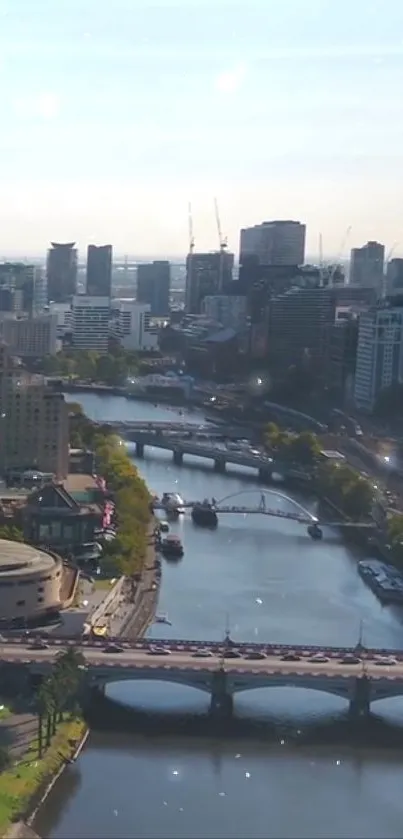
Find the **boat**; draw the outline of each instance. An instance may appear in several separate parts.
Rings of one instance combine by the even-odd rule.
[[[194,506],[191,512],[191,517],[194,524],[201,527],[215,528],[218,524],[218,518],[217,513],[213,505],[205,498],[204,501]]]
[[[155,620],[156,623],[164,624],[170,626],[172,625],[171,621],[168,618],[168,617],[167,613],[161,613],[156,615]]]
[[[181,514],[185,512],[184,501],[182,497],[177,493],[169,493],[163,493],[161,501],[161,505],[166,512],[172,514]]]
[[[161,520],[158,525],[160,533],[165,533],[169,532],[169,524],[167,521],[163,520]]]
[[[363,560],[358,563],[358,570],[360,575],[367,584],[383,603],[403,604],[403,576],[397,569],[392,566],[377,560]]]
[[[165,558],[180,558],[183,556],[184,552],[183,546],[180,539],[176,536],[170,535],[161,541],[161,551]]]

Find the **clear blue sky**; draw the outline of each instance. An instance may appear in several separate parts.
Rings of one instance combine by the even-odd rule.
[[[353,226],[347,249],[372,238],[403,245],[403,5],[397,0],[137,0],[0,0],[0,253],[44,253],[49,239],[76,240],[83,249],[88,241],[112,243],[119,254],[182,254],[187,248],[187,202],[192,200],[196,248],[213,248],[217,245],[213,198],[218,196],[223,227],[232,248],[237,249],[239,227],[272,218],[298,218],[308,224],[308,252],[316,253],[321,230],[325,253],[337,254],[347,225]]]

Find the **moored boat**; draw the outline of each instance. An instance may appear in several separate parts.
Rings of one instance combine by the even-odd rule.
[[[215,509],[211,503],[206,499],[201,503],[197,504],[192,508],[191,517],[194,524],[201,527],[215,528],[218,524],[218,517]]]
[[[184,552],[183,546],[181,541],[178,537],[173,535],[170,535],[161,541],[161,551],[165,558],[180,558],[183,556]]]

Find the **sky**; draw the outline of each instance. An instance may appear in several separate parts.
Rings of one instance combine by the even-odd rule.
[[[384,242],[397,255],[403,253],[403,5],[397,0],[161,0],[0,0],[0,256],[11,254],[43,255],[50,241],[76,241],[83,252],[88,242],[113,244],[116,254],[171,256],[188,252],[188,205],[191,201],[196,251],[218,247],[213,198],[218,199],[222,230],[232,250],[239,251],[239,228],[275,218],[294,218],[307,223],[307,253],[316,256],[321,232],[324,254],[336,256],[373,238]]]

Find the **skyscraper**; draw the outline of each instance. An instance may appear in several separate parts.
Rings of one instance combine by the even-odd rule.
[[[74,247],[75,243],[71,243],[61,244],[52,242],[47,257],[47,271],[48,301],[61,302],[68,302],[76,292],[77,282],[77,249]]]
[[[86,291],[88,296],[111,297],[112,269],[112,245],[105,245],[101,246],[89,245],[87,252],[87,268]]]
[[[137,270],[137,292],[136,299],[138,303],[150,304],[151,316],[164,316],[169,314],[170,304],[169,305],[170,291],[170,263],[167,261],[155,261],[151,263],[138,265]]]
[[[403,308],[399,306],[391,306],[388,301],[383,305],[379,305],[360,315],[356,365],[354,397],[357,407],[365,410],[372,411],[381,390],[403,381]]]
[[[198,314],[201,312],[202,302],[205,296],[220,294],[226,291],[232,280],[232,275],[234,259],[234,254],[221,250],[208,253],[192,253],[188,255],[186,265],[186,313]]]
[[[350,285],[357,285],[374,288],[380,297],[383,291],[384,275],[384,255],[385,249],[383,245],[375,241],[370,241],[361,248],[355,248],[351,250],[350,269]]]
[[[305,259],[305,242],[306,226],[297,221],[289,220],[275,220],[266,222],[241,230],[240,239],[240,261],[249,256],[256,256],[260,264],[269,266],[273,265],[280,266],[298,266],[303,264]]]

